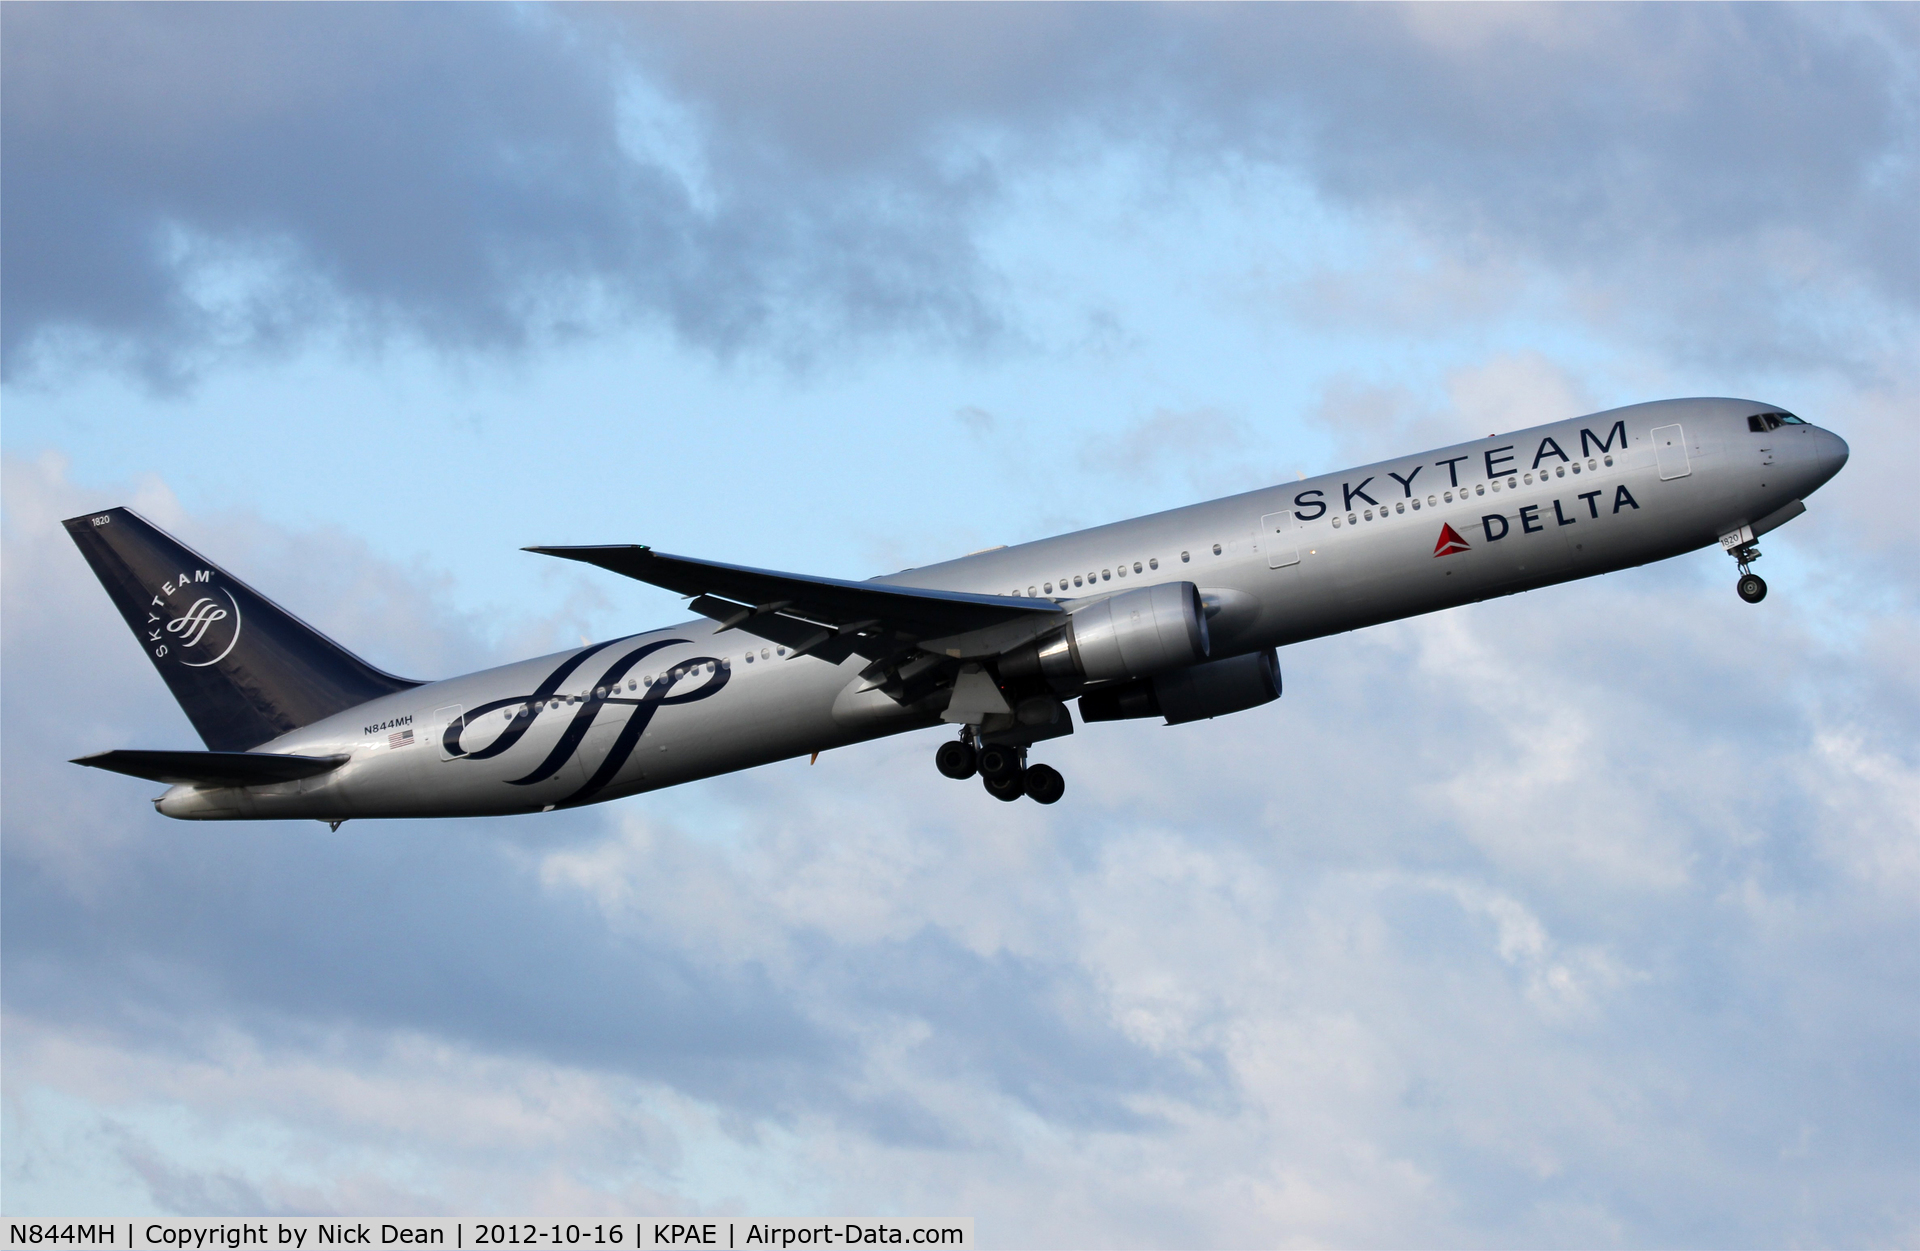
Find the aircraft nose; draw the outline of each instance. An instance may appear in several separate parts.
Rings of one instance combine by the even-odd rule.
[[[1850,448],[1843,438],[1821,428],[1819,432],[1820,439],[1816,457],[1823,482],[1836,474],[1850,458]]]

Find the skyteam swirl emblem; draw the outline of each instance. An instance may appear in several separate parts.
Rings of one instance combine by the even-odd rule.
[[[193,647],[199,643],[214,623],[227,618],[227,612],[210,597],[201,597],[192,604],[186,616],[171,621],[166,628],[169,633],[180,635],[178,642],[183,647]]]
[[[225,659],[235,648],[243,629],[242,615],[236,599],[225,589],[212,584],[213,570],[197,570],[166,581],[151,601],[144,632],[155,658],[171,656],[185,667],[210,667]]]
[[[196,599],[184,615],[166,624],[168,632],[178,635],[178,646],[184,651],[210,644],[207,649],[215,652],[204,659],[188,660],[182,658],[181,663],[187,667],[209,667],[226,658],[238,642],[242,626],[240,611],[236,601],[222,589],[216,593],[226,601],[224,606],[212,597],[204,596]]]

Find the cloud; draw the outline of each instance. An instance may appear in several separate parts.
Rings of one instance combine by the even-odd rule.
[[[1180,469],[1192,489],[1201,494],[1220,494],[1267,481],[1256,473],[1250,483],[1246,455],[1249,438],[1245,421],[1214,408],[1183,411],[1160,407],[1137,419],[1120,431],[1095,433],[1080,447],[1080,466],[1092,473],[1137,483],[1159,480],[1170,467]]]
[[[1907,330],[1863,344],[1829,323],[1797,316],[1801,298],[1814,291],[1836,304],[1891,310],[1906,329],[1920,303],[1920,257],[1910,213],[1920,162],[1916,148],[1912,20],[1895,12],[1741,8],[1552,10],[1487,7],[1434,11],[1410,8],[1153,10],[989,9],[622,11],[649,66],[710,121],[717,150],[769,157],[849,184],[935,187],[957,167],[987,188],[1016,179],[1027,165],[1071,163],[1090,150],[1140,149],[1165,188],[1243,162],[1295,171],[1326,200],[1386,229],[1375,243],[1391,273],[1329,270],[1312,279],[1320,298],[1299,300],[1301,320],[1313,322],[1356,280],[1402,310],[1421,292],[1429,311],[1484,305],[1480,271],[1511,288],[1517,264],[1542,266],[1588,316],[1619,329],[1657,330],[1665,344],[1718,360],[1790,353],[1795,361],[1872,363]],[[1631,295],[1657,288],[1664,314]]]
[[[1910,225],[1916,175],[1911,20],[1892,11],[1734,8],[1566,10],[1207,10],[756,7],[698,10],[114,6],[10,8],[5,18],[7,371],[102,353],[175,385],[226,353],[296,345],[321,332],[375,345],[399,334],[455,351],[507,349],[641,320],[710,351],[815,359],[830,343],[906,334],[969,350],[1021,336],[982,236],[1011,186],[1118,148],[1143,155],[1142,196],[1174,196],[1191,175],[1252,164],[1297,172],[1325,200],[1375,224],[1394,275],[1381,282],[1361,268],[1309,276],[1317,307],[1351,305],[1350,285],[1458,302],[1466,275],[1543,265],[1586,316],[1712,360],[1790,357],[1872,371],[1903,337],[1920,302],[1920,250]],[[1848,313],[1843,324],[1799,314],[1807,292]]]
[[[556,14],[520,9],[144,9],[111,5],[98,11],[7,13],[5,83],[7,317],[5,355],[10,372],[38,350],[88,349],[127,361],[158,383],[179,382],[224,351],[291,345],[321,330],[375,343],[394,333],[453,349],[511,347],[640,314],[717,351],[784,335],[811,316],[818,331],[923,320],[980,324],[969,298],[945,279],[966,253],[930,236],[920,215],[907,232],[885,207],[782,197],[767,208],[734,200],[704,211],[665,159],[628,148],[619,60]]]

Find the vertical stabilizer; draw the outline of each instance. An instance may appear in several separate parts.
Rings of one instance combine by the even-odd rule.
[[[210,751],[244,751],[287,732],[375,698],[421,685],[374,668],[126,508],[113,508],[63,523]]]

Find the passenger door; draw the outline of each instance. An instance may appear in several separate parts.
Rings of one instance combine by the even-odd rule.
[[[455,759],[456,755],[449,748],[447,742],[448,726],[458,723],[459,729],[464,729],[464,711],[462,705],[449,705],[437,709],[429,716],[427,730],[443,761]],[[456,740],[459,732],[458,728],[455,732]]]
[[[1299,564],[1300,558],[1292,511],[1283,511],[1264,515],[1261,520],[1261,537],[1267,552],[1269,567],[1275,569]]]
[[[1657,428],[1651,431],[1660,479],[1664,481],[1687,476],[1691,473],[1689,457],[1682,426],[1677,424]]]

